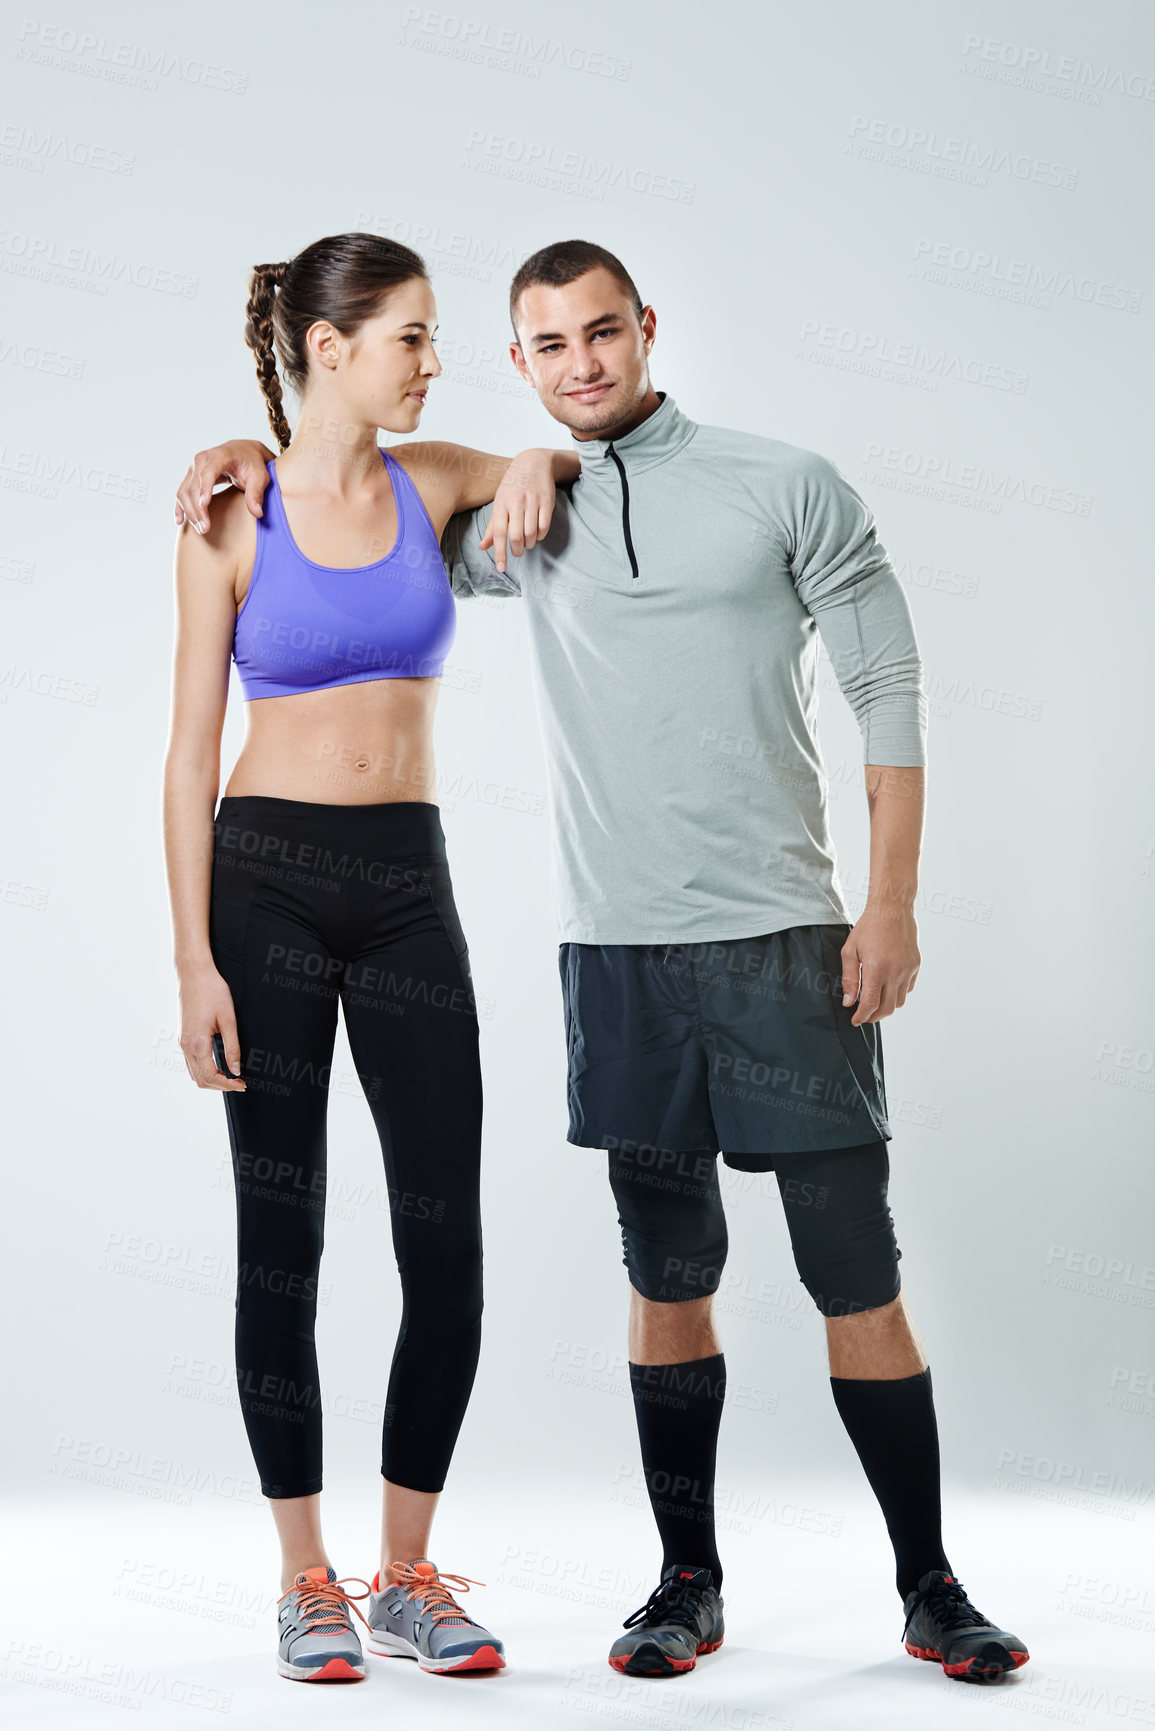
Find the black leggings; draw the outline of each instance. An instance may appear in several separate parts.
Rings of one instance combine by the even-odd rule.
[[[899,1292],[898,1250],[888,1200],[889,1160],[885,1139],[852,1147],[772,1156],[799,1277],[822,1315],[836,1318],[893,1302]],[[609,1154],[609,1177],[618,1206],[625,1262],[632,1285],[646,1298],[658,1302],[685,1302],[718,1291],[729,1245],[715,1156],[646,1149],[644,1155],[616,1150]]]
[[[372,1112],[384,1160],[391,1229],[404,1302],[384,1410],[381,1471],[388,1480],[419,1491],[441,1490],[475,1376],[482,1326],[482,1262],[479,1179],[482,1098],[476,1013],[465,941],[455,910],[438,809],[420,802],[333,806],[264,796],[222,797],[214,826],[210,934],[213,957],[233,996],[247,1091],[224,1094],[237,1195],[236,1365],[242,1414],[265,1496],[279,1498],[313,1495],[322,1485],[321,1403],[314,1338],[326,1189],[326,1112],[332,1056],[339,998],[358,1081]],[[371,1352],[381,1341],[374,1309],[345,1321]]]

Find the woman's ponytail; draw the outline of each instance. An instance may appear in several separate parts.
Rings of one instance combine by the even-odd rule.
[[[281,451],[287,449],[291,439],[291,431],[284,412],[282,390],[276,367],[273,314],[276,289],[284,279],[288,267],[287,263],[268,263],[252,267],[244,333],[246,342],[255,355],[259,383],[265,398],[270,425]]]

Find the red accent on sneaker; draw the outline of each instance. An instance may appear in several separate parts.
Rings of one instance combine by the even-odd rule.
[[[303,1680],[310,1682],[344,1682],[365,1680],[364,1673],[355,1669],[343,1658],[334,1657],[319,1669],[304,1672]]]
[[[696,1659],[692,1657],[684,1660],[665,1659],[665,1665],[668,1669],[679,1673],[695,1667]],[[611,1657],[609,1661],[611,1667],[618,1671],[625,1672],[633,1655],[622,1655],[615,1657]],[[651,1673],[645,1673],[637,1672],[632,1674],[639,1675],[649,1674],[656,1675],[661,1675],[666,1673],[656,1669]]]
[[[699,1644],[694,1656],[688,1659],[680,1660],[663,1657],[663,1668],[655,1667],[650,1673],[636,1672],[631,1674],[640,1675],[664,1675],[671,1671],[680,1673],[695,1668],[697,1656],[713,1653],[721,1647],[724,1637],[720,1637],[716,1642]],[[610,1666],[620,1672],[625,1672],[635,1654],[625,1654],[608,1658]]]
[[[465,1656],[459,1663],[445,1669],[440,1675],[470,1670],[496,1670],[505,1668],[505,1659],[488,1643],[477,1649],[473,1654]]]
[[[905,1642],[905,1649],[910,1655],[923,1660],[942,1663],[945,1673],[952,1676],[975,1675],[1000,1675],[1007,1669],[999,1664],[982,1664],[976,1655],[968,1659],[951,1664],[944,1663],[936,1650],[921,1648]],[[1013,1662],[1012,1669],[1017,1669],[1029,1660],[1029,1652],[1006,1648],[1009,1657]]]

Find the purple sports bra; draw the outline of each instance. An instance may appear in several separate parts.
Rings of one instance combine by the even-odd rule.
[[[262,517],[257,520],[256,552],[249,587],[236,619],[233,652],[245,700],[290,695],[374,679],[439,676],[456,631],[455,605],[437,536],[419,493],[403,467],[381,447],[392,484],[398,523],[396,543],[383,560],[353,568],[329,568],[309,560],[298,548],[288,527],[273,460],[266,465],[270,476]]]

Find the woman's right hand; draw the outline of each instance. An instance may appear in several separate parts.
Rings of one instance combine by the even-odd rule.
[[[183,970],[179,978],[181,1013],[180,1045],[190,1075],[199,1087],[221,1091],[245,1091],[246,1085],[240,1074],[240,1048],[233,1000],[227,983],[212,963],[202,967]],[[218,1070],[212,1049],[212,1035],[217,1032],[221,1033],[228,1069],[233,1075],[228,1077]]]
[[[263,495],[269,481],[266,465],[276,454],[257,440],[237,440],[197,453],[178,492],[173,514],[178,527],[187,521],[199,533],[205,533],[209,527],[208,516],[213,487],[226,479],[244,492],[246,504],[251,514],[258,519],[263,515]]]

